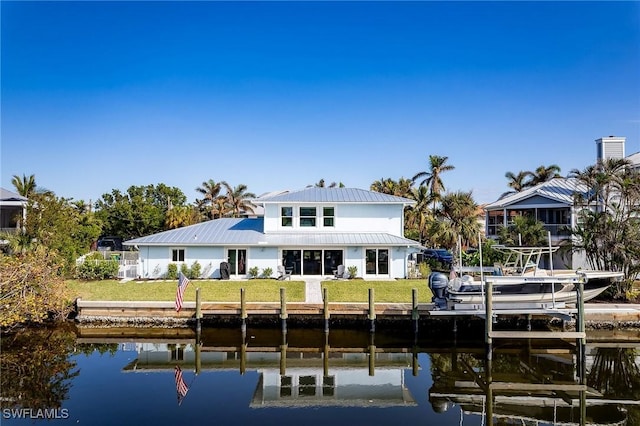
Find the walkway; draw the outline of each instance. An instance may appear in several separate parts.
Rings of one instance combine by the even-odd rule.
[[[321,285],[322,277],[307,277],[303,277],[306,284],[305,297],[305,302],[310,303],[323,303],[322,296]]]

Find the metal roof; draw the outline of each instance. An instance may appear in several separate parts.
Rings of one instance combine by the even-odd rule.
[[[324,232],[284,233],[273,233],[265,234],[263,230],[264,218],[221,218],[173,230],[134,239],[124,242],[125,245],[156,246],[176,245],[185,246],[226,246],[233,245],[266,247],[271,246],[277,247],[282,246],[358,246],[362,245],[375,246],[418,246],[418,242],[386,233],[328,233]]]
[[[539,184],[534,187],[512,194],[506,196],[496,201],[485,206],[485,210],[489,210],[506,207],[536,196],[540,196],[556,202],[569,205],[573,205],[573,197],[575,193],[581,193],[586,196],[589,191],[588,187],[575,178],[555,178]]]
[[[378,204],[382,203],[391,204],[415,204],[415,201],[410,199],[386,194],[378,192],[354,188],[337,188],[315,187],[311,187],[300,190],[266,195],[258,198],[252,201],[259,203],[363,203],[373,203]]]
[[[27,202],[28,200],[27,198],[14,192],[7,190],[3,188],[0,188],[0,201],[14,201]]]

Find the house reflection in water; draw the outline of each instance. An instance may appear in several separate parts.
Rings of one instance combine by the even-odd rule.
[[[260,375],[249,407],[255,408],[282,407],[341,406],[381,407],[418,405],[405,384],[405,375],[408,370],[411,375],[412,353],[374,353],[375,368],[371,369],[370,353],[330,353],[327,359],[322,352],[286,351],[284,363],[281,351],[263,352],[197,350],[198,346],[186,340],[181,343],[139,343],[123,345],[122,350],[135,350],[138,354],[136,359],[124,367],[123,371],[170,371],[177,365],[191,368],[198,364],[202,371],[240,370],[244,372],[253,370]]]

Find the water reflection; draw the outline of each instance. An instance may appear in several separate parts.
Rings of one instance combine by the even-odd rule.
[[[612,340],[577,346],[572,342],[526,340],[500,343],[492,348],[490,358],[481,339],[468,338],[452,341],[394,331],[371,333],[348,330],[332,330],[328,335],[319,330],[290,329],[287,333],[274,329],[241,330],[204,328],[200,333],[190,329],[62,328],[49,330],[32,330],[2,339],[1,408],[43,408],[69,407],[73,415],[80,410],[79,394],[84,394],[83,405],[95,390],[82,384],[84,374],[93,385],[107,358],[119,374],[108,376],[112,388],[121,389],[122,396],[110,395],[115,404],[134,396],[142,401],[153,402],[154,395],[145,396],[133,388],[163,383],[162,398],[173,384],[174,408],[151,406],[145,416],[159,410],[157,424],[168,424],[174,411],[189,405],[207,409],[214,395],[224,401],[216,405],[219,416],[238,416],[248,423],[260,421],[267,424],[274,409],[280,414],[278,424],[284,424],[282,410],[297,408],[296,422],[304,420],[306,424],[325,424],[321,413],[358,413],[358,420],[377,424],[387,424],[405,421],[435,422],[442,425],[516,424],[639,425],[640,369],[636,335],[629,341]],[[248,393],[231,402],[225,400],[236,386],[249,386]],[[211,375],[225,379],[211,381]],[[248,410],[240,416],[238,410]]]

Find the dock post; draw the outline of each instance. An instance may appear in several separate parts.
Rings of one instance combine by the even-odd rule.
[[[486,343],[489,349],[487,352],[488,361],[492,359],[492,352],[491,348],[492,344],[492,323],[493,319],[492,296],[492,282],[490,279],[485,281],[486,285],[485,294],[485,311]]]
[[[373,333],[375,332],[375,321],[376,317],[375,310],[374,293],[374,289],[369,287],[368,294],[369,307],[368,314],[368,318],[370,322],[370,332]]]
[[[412,290],[412,312],[413,328],[414,334],[418,333],[419,322],[418,301],[418,291],[415,287]]]
[[[584,283],[585,279],[581,278],[578,284],[578,315],[576,327],[578,329],[577,331],[584,333],[585,329],[584,294]],[[579,338],[582,345],[586,344],[586,337]]]
[[[287,348],[288,344],[287,343],[287,337],[286,328],[283,332],[282,337],[282,341],[280,347],[280,375],[285,375],[286,373],[286,364]]]
[[[328,305],[328,290],[325,286],[325,288],[323,288],[323,306],[324,328],[324,332],[325,334],[329,333],[329,321],[330,315]]]
[[[325,333],[325,340],[323,350],[323,373],[324,377],[328,377],[329,375],[329,356],[330,350],[329,341],[329,337],[328,333]]]
[[[200,288],[196,288],[196,315],[195,313],[196,319],[196,331],[198,334],[201,329],[201,322],[202,316],[201,303]]]
[[[371,333],[373,334],[370,334],[369,351],[369,376],[374,376],[375,374],[375,364],[376,348],[374,338],[375,340],[375,334]]]
[[[412,353],[412,374],[415,378],[416,377],[418,376],[419,368],[419,362],[417,345],[414,344],[413,350]]]
[[[241,288],[240,291],[241,311],[240,315],[241,319],[241,329],[243,336],[243,342],[246,336],[246,322],[247,316],[246,303],[246,299],[245,288]]]
[[[245,339],[243,337],[243,341],[241,345],[240,358],[240,374],[244,376],[246,369],[246,360],[247,344]]]
[[[195,349],[195,373],[196,375],[200,374],[201,368],[201,345],[202,347],[201,335],[200,320],[198,320],[198,326],[196,330]]]
[[[280,311],[281,309],[280,317],[282,326],[282,330],[286,335],[287,329],[287,321],[286,321],[288,317],[287,311],[286,300],[286,288],[280,288]]]

